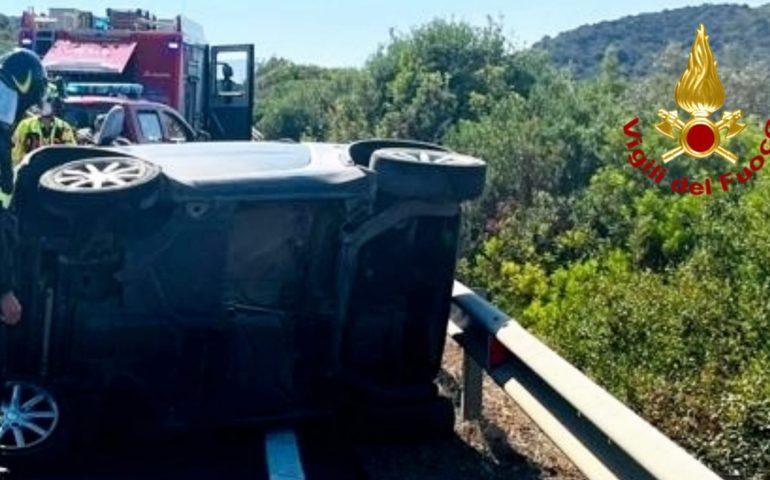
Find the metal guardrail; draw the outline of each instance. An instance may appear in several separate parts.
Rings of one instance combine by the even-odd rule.
[[[464,348],[463,375],[463,416],[468,419],[480,416],[482,397],[481,389],[482,369],[494,380],[589,479],[719,480],[717,475],[599,386],[536,338],[513,319],[459,282],[455,282],[453,293],[453,310],[448,334]],[[494,352],[503,352],[505,356],[490,359],[490,348]]]

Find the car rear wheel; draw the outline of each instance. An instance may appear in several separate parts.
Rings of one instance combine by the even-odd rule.
[[[450,151],[442,146],[430,143],[411,140],[387,139],[368,139],[355,142],[349,145],[348,150],[349,155],[355,164],[366,167],[368,167],[373,153],[378,150],[383,149],[399,148],[432,150],[434,151],[445,152]]]
[[[123,208],[148,208],[156,200],[161,178],[160,169],[157,165],[139,159],[128,157],[106,157],[81,159],[61,165],[45,172],[41,177],[39,183],[46,205],[60,213],[63,207],[69,213],[72,208],[97,207],[112,208],[116,206]]]
[[[486,170],[486,165],[483,161],[473,157],[449,151],[441,151],[418,148],[382,148],[372,154],[369,167],[378,174],[378,189],[383,192],[397,196],[410,198],[461,201],[477,198],[483,192]]]

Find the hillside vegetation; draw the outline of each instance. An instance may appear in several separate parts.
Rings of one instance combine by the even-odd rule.
[[[17,24],[18,20],[4,15],[0,14],[0,54],[12,48],[16,45],[18,28]]]
[[[688,51],[693,39],[693,32],[699,23],[705,24],[711,37],[711,45],[722,66],[725,61],[736,61],[743,64],[743,59],[770,59],[770,44],[766,41],[770,28],[770,4],[759,7],[753,8],[743,5],[704,5],[626,17],[616,20],[583,26],[540,41],[534,46],[548,52],[557,65],[571,67],[579,78],[595,74],[608,46],[616,48],[621,72],[637,76],[646,75],[656,68],[656,59],[668,46]]]

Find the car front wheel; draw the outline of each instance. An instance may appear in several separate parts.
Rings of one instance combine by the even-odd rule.
[[[0,385],[0,464],[11,467],[22,466],[39,466],[40,461],[45,458],[52,458],[63,446],[65,424],[62,417],[62,410],[59,400],[47,389],[34,383],[25,381],[7,380]]]

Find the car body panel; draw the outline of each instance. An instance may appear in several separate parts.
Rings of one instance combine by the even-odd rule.
[[[175,184],[194,188],[195,192],[206,195],[246,196],[251,199],[260,199],[344,198],[349,197],[370,198],[373,194],[374,185],[373,174],[367,170],[355,166],[350,159],[345,145],[325,144],[291,144],[276,142],[211,142],[203,144],[169,145],[147,145],[118,148],[120,152],[151,161],[160,166],[165,175]]]

